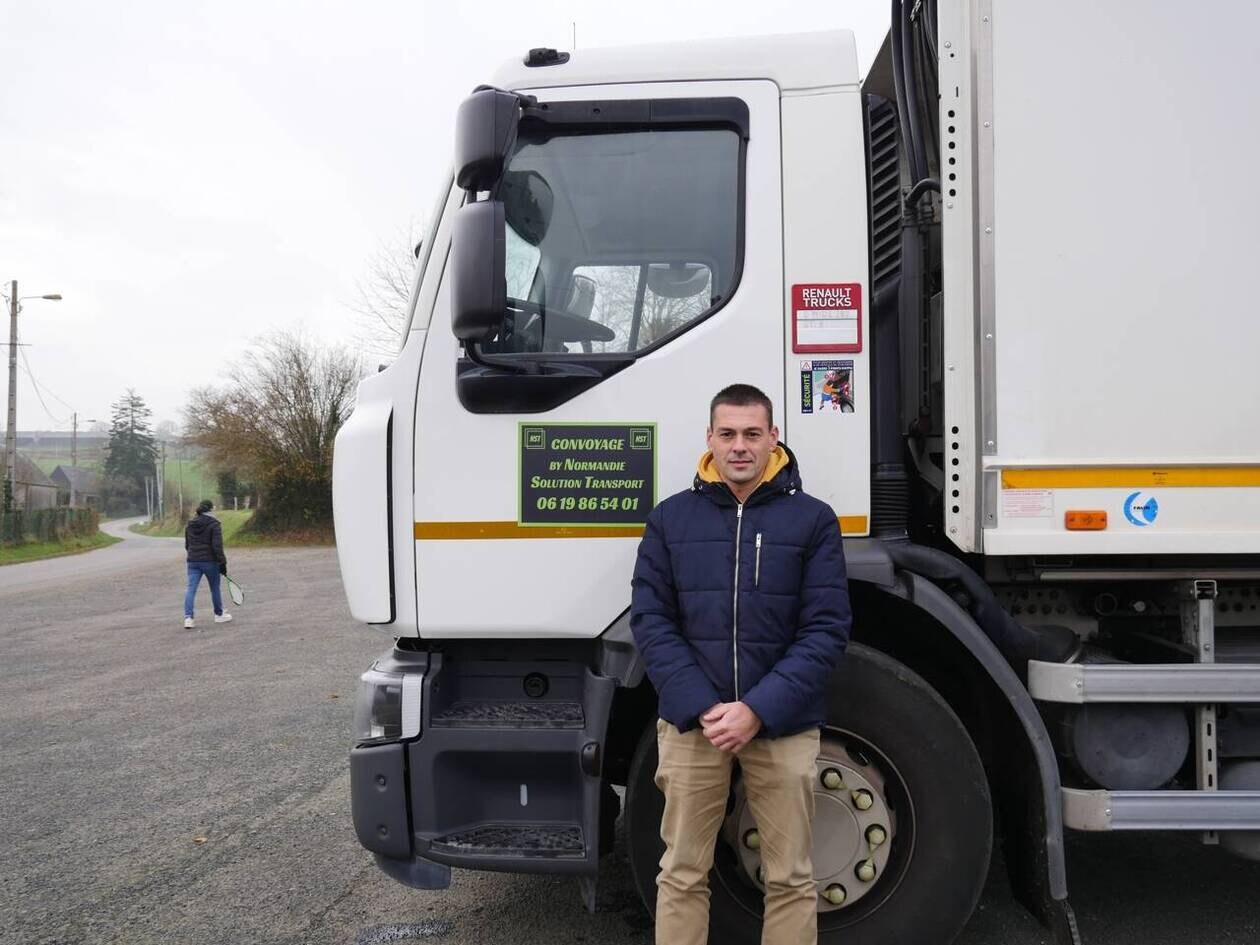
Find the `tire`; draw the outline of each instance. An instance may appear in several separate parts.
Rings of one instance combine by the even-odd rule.
[[[871,888],[847,907],[819,914],[819,945],[949,945],[963,928],[976,905],[986,880],[992,843],[992,807],[984,770],[971,738],[954,712],[935,690],[903,664],[867,646],[852,644],[829,686],[826,738],[838,739],[872,763],[885,777],[885,799],[897,822],[886,867]],[[648,911],[654,913],[658,864],[664,849],[658,833],[665,800],[654,784],[657,755],[654,725],[641,738],[630,768],[627,789],[627,844],[633,878]],[[710,941],[716,945],[757,945],[761,934],[760,893],[734,874],[735,852],[720,838],[710,879]]]

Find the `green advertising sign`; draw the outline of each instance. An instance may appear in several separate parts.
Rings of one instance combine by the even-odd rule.
[[[654,423],[521,423],[519,427],[519,525],[605,526],[643,525],[656,500],[656,427]]]

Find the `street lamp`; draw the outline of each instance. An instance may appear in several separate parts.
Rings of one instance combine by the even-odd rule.
[[[8,358],[8,407],[6,433],[6,478],[7,488],[4,499],[4,511],[10,511],[16,496],[16,378],[17,356],[17,318],[22,300],[33,299],[60,301],[63,297],[58,293],[54,293],[21,297],[18,294],[18,283],[15,279],[11,283],[11,292],[8,297],[10,320],[10,336]]]
[[[72,433],[71,456],[71,467],[78,467],[77,458],[77,433],[78,423],[77,410],[72,413]],[[99,422],[94,418],[90,418],[84,421],[87,423],[94,423]]]

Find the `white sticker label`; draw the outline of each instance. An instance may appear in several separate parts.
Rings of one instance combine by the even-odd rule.
[[[1053,490],[1021,489],[1002,490],[1002,518],[1052,518],[1054,514],[1054,495]]]

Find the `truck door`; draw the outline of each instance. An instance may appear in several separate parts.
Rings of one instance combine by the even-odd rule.
[[[779,89],[768,80],[545,89],[538,97],[569,121],[522,125],[498,195],[506,207],[507,310],[502,331],[484,350],[500,366],[489,370],[467,360],[450,329],[449,266],[438,294],[422,363],[416,416],[414,501],[419,632],[424,637],[585,637],[599,634],[627,608],[634,556],[645,516],[655,502],[689,486],[704,445],[708,400],[727,383],[753,383],[772,397],[777,420],[785,410]],[[568,379],[540,398],[548,366],[557,364]]]

